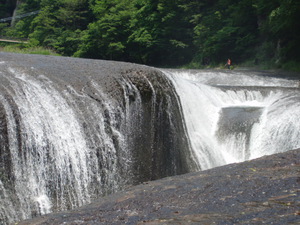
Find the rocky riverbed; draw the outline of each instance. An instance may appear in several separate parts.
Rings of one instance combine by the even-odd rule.
[[[96,200],[92,204],[70,211],[47,215],[18,223],[19,225],[48,224],[143,224],[151,225],[158,224],[283,224],[300,224],[300,149],[284,152],[241,163],[232,164],[205,171],[170,177],[155,181],[147,182],[118,193]]]

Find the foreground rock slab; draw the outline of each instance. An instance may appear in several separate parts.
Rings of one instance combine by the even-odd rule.
[[[75,210],[46,215],[30,220],[20,222],[19,225],[34,224],[142,224],[150,225],[159,224],[300,224],[300,149],[298,149],[237,164],[233,164],[204,171],[166,178],[141,184],[130,188],[126,191],[111,195],[98,200],[93,203]]]

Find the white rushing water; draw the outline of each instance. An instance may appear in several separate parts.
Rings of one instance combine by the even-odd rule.
[[[295,81],[277,78],[256,76],[249,74],[234,72],[220,72],[212,71],[192,72],[164,71],[174,84],[180,99],[188,134],[192,147],[192,151],[201,169],[207,169],[225,164],[244,161],[262,156],[294,149],[300,147],[300,93],[297,87],[298,83]]]
[[[56,200],[62,209],[70,208],[65,204],[77,205],[77,206],[89,201],[88,183],[90,178],[88,175],[88,162],[87,158],[89,154],[86,141],[74,113],[64,98],[52,87],[50,82],[43,82],[33,79],[26,75],[10,69],[10,73],[16,77],[10,81],[16,93],[14,100],[19,107],[20,113],[20,122],[22,146],[21,153],[16,145],[16,128],[16,124],[8,124],[10,131],[10,148],[12,159],[12,163],[15,179],[15,187],[23,219],[34,210],[42,214],[48,213],[52,211],[51,190],[50,186],[60,189],[60,195],[56,195]],[[11,118],[7,121],[11,123],[15,120],[11,112]],[[6,112],[10,112],[9,105],[5,104]],[[68,196],[71,192],[74,196]]]
[[[90,202],[92,198],[98,197],[104,194],[114,192],[127,178],[120,176],[117,161],[123,165],[123,170],[129,170],[127,161],[131,159],[126,145],[124,136],[119,127],[120,120],[129,117],[112,104],[108,98],[103,94],[100,87],[92,81],[90,89],[94,88],[94,94],[100,99],[101,103],[97,102],[86,95],[77,93],[71,86],[62,92],[58,90],[54,83],[42,75],[35,77],[9,67],[6,73],[0,75],[10,83],[10,88],[7,88],[7,93],[12,97],[15,107],[11,103],[4,95],[0,95],[0,102],[5,111],[8,133],[9,151],[11,163],[10,167],[13,174],[14,185],[8,189],[0,182],[0,223],[2,218],[8,224],[37,215],[48,213],[59,210],[71,209]],[[117,153],[116,144],[119,152]]]

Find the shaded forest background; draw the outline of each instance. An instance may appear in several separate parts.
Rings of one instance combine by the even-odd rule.
[[[28,44],[19,45],[19,48],[43,47],[53,50],[61,55],[87,58],[117,60],[164,67],[168,66],[175,67],[184,66],[192,68],[199,68],[205,66],[224,65],[228,57],[232,59],[233,64],[260,65],[300,71],[300,25],[300,0],[171,0],[29,0],[0,0],[0,19],[39,10],[37,14],[0,23],[0,36],[28,39]]]

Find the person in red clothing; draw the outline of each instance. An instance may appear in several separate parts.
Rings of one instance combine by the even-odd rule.
[[[228,58],[226,65],[228,69],[230,69],[231,63],[231,59]]]

